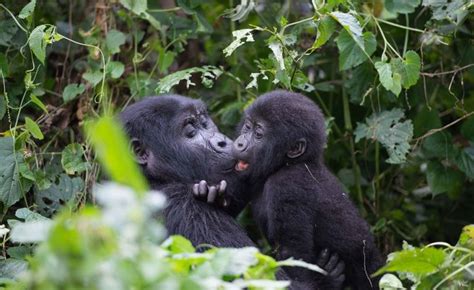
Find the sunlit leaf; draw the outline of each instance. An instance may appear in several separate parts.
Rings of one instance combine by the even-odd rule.
[[[389,12],[396,13],[401,13],[403,14],[408,13],[412,13],[416,10],[414,9],[419,6],[421,1],[419,0],[385,0],[385,7]]]
[[[419,78],[420,71],[421,65],[420,58],[416,52],[412,51],[408,51],[405,56],[403,60],[398,58],[392,59],[391,64],[393,72],[401,75],[401,81],[403,88],[407,89],[416,84]]]
[[[107,33],[106,38],[106,44],[109,51],[113,54],[120,52],[120,46],[124,44],[126,40],[126,35],[118,30],[112,29]]]
[[[382,85],[388,90],[392,92],[397,96],[400,94],[402,88],[401,87],[401,77],[399,73],[393,73],[391,67],[389,63],[381,62],[380,61],[375,63],[375,68],[376,68],[379,75],[379,79]]]
[[[73,100],[79,95],[85,92],[85,88],[84,84],[77,84],[73,83],[68,85],[64,88],[63,95],[63,99],[65,103],[69,102]]]
[[[30,16],[33,12],[35,8],[36,2],[36,0],[31,0],[28,4],[23,7],[18,16],[19,18],[24,19]]]
[[[318,22],[318,30],[316,39],[312,46],[312,49],[316,49],[324,45],[330,38],[334,32],[336,27],[336,22],[329,16],[328,15],[324,15]]]
[[[192,73],[201,73],[201,82],[207,87],[212,87],[214,80],[218,78],[223,72],[221,69],[213,66],[205,66],[203,67],[196,67],[183,70],[170,74],[160,80],[156,89],[156,92],[161,94],[169,92],[174,86],[178,85],[181,81],[186,80],[186,87],[188,88],[196,84],[191,81]]]
[[[14,204],[19,200],[22,195],[23,191],[20,183],[19,166],[24,162],[22,156],[18,153],[14,151],[14,146],[12,137],[1,137],[0,142],[0,200],[4,205],[8,207]]]
[[[430,247],[427,248],[419,248],[404,250],[397,252],[393,253],[393,257],[388,263],[388,264],[376,272],[376,274],[387,272],[408,272],[416,274],[428,274],[433,272],[437,270],[443,263],[447,254],[443,250]]]
[[[147,8],[147,0],[119,0],[120,3],[126,8],[130,10],[136,14],[139,15],[142,13],[146,12]]]
[[[369,59],[368,58],[375,52],[376,46],[376,40],[374,35],[370,32],[364,33],[362,37],[363,41],[362,41],[364,49],[363,50],[350,34],[344,30],[339,35],[337,38],[337,45],[340,53],[339,58],[339,66],[340,70],[345,70],[358,65]]]
[[[243,29],[239,30],[236,30],[232,32],[234,39],[223,51],[226,57],[230,56],[236,49],[242,45],[247,42],[254,42],[253,38],[252,33],[254,29]]]

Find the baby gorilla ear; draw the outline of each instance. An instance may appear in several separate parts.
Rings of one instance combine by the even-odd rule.
[[[298,157],[304,154],[306,150],[306,145],[307,143],[305,138],[300,138],[302,139],[298,139],[291,147],[290,150],[286,153],[287,157],[293,159]]]
[[[140,140],[136,138],[132,138],[130,142],[131,148],[135,156],[137,162],[141,165],[147,165],[149,157],[149,150],[145,148]]]

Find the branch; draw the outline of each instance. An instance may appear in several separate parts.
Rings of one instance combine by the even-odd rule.
[[[451,74],[458,73],[458,72],[474,66],[474,63],[467,65],[463,67],[462,67],[449,71],[434,73],[421,72],[420,74],[424,76],[431,77],[435,77],[437,76]]]

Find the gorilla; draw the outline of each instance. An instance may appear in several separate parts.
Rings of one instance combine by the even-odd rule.
[[[164,213],[165,225],[169,234],[179,234],[187,238],[195,245],[208,244],[219,247],[242,247],[255,245],[244,231],[230,215],[214,206],[195,199],[192,191],[207,188],[207,183],[198,181],[205,179],[216,185],[210,188],[209,197],[226,191],[226,182],[218,178],[231,174],[234,170],[235,160],[232,156],[232,141],[220,133],[208,114],[205,104],[201,101],[177,95],[164,95],[144,99],[128,107],[121,113],[120,118],[131,141],[131,145],[137,160],[152,188],[164,192],[168,200]],[[344,279],[341,275],[344,268],[338,257],[323,249],[314,262],[327,271],[327,280],[340,287]],[[291,289],[314,289],[314,285],[296,281],[291,283]],[[286,273],[280,270],[278,278],[288,280]]]
[[[164,192],[168,200],[168,204],[164,211],[165,225],[169,234],[177,234],[185,236],[196,246],[203,244],[208,244],[219,247],[236,247],[255,246],[243,229],[239,226],[233,218],[223,211],[204,203],[197,201],[193,198],[192,189],[193,184],[204,178],[214,181],[212,172],[222,172],[232,170],[233,162],[230,155],[232,146],[231,140],[219,132],[217,128],[208,115],[206,106],[200,101],[177,95],[166,95],[146,98],[128,107],[121,113],[120,118],[131,141],[131,147],[143,172],[153,189]],[[221,192],[225,187],[225,182],[220,187]]]
[[[235,172],[222,177],[230,182],[225,195],[231,204],[236,200],[236,205],[228,209],[229,213],[236,214],[250,198],[254,219],[270,243],[277,251],[277,260],[293,257],[314,264],[319,251],[326,248],[335,253],[345,262],[345,270],[346,284],[356,289],[378,289],[378,280],[369,278],[382,264],[380,253],[376,247],[368,225],[358,212],[336,178],[325,165],[323,159],[323,152],[326,142],[324,119],[319,107],[308,98],[300,94],[279,90],[260,95],[245,111],[243,119],[239,126],[240,135],[234,142],[233,154],[236,161]],[[310,271],[287,268],[286,272],[293,281],[309,281],[313,275]],[[208,202],[212,203],[216,198],[212,197]],[[198,194],[206,194],[205,190]]]

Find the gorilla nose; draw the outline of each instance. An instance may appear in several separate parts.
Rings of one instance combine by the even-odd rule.
[[[234,145],[235,149],[242,152],[246,150],[248,145],[248,142],[241,136],[235,141]]]
[[[230,151],[231,146],[232,142],[229,138],[224,135],[218,135],[213,137],[210,143],[214,150],[218,152],[221,152]]]

